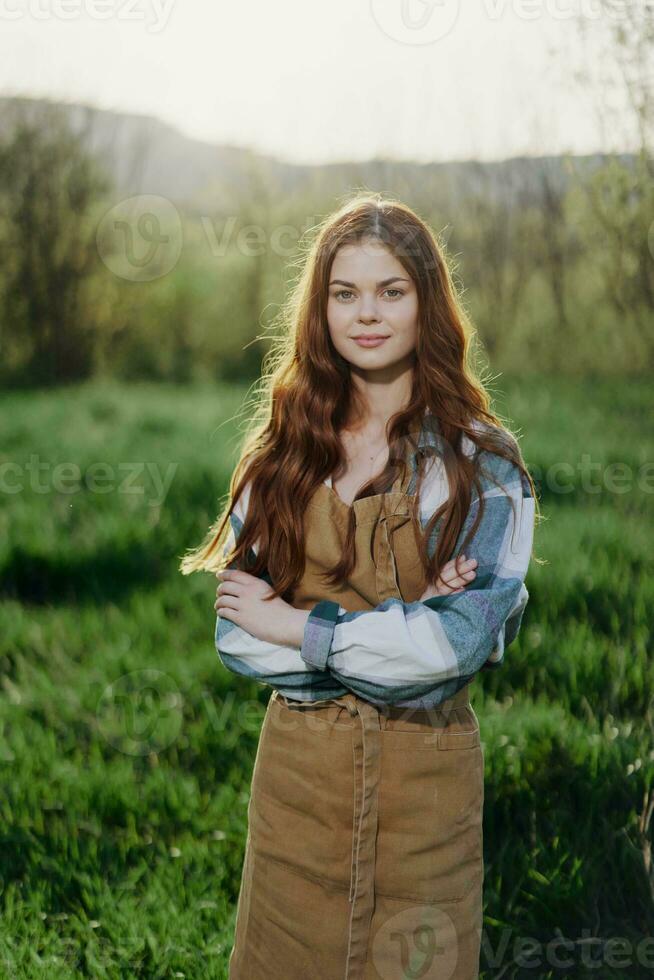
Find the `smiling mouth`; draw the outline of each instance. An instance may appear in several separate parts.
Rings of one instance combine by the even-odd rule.
[[[359,335],[352,338],[356,343],[362,346],[376,346],[382,343],[389,338],[389,335],[380,335],[373,334],[369,335]]]

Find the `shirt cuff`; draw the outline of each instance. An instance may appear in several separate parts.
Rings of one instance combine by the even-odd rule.
[[[329,600],[323,600],[314,605],[311,610],[305,626],[302,646],[300,652],[301,658],[308,664],[324,672],[328,669],[327,662],[331,649],[333,635],[340,608],[339,603]]]

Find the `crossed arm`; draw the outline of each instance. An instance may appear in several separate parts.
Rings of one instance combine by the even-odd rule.
[[[465,555],[477,562],[475,578],[456,591],[411,602],[390,598],[371,610],[349,612],[335,602],[324,599],[308,611],[295,609],[280,598],[263,602],[270,584],[244,572],[228,571],[222,577],[231,589],[219,606],[215,638],[217,652],[226,668],[285,690],[321,690],[328,696],[346,689],[377,702],[396,703],[419,699],[440,686],[482,670],[501,666],[505,650],[518,634],[529,594],[524,583],[533,541],[535,502],[517,467],[503,460],[502,482],[507,492],[491,483],[483,489],[484,515]],[[479,500],[473,500],[454,552],[458,555],[461,542],[475,518]],[[230,517],[232,540],[236,540],[244,521],[244,509],[237,507]]]

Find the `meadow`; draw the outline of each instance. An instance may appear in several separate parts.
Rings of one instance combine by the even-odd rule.
[[[219,509],[238,449],[244,386],[96,381],[49,390],[0,395],[0,839],[0,976],[9,978],[226,977],[246,831],[248,792],[258,736],[270,689],[230,674],[220,663],[213,645],[215,578],[207,573],[182,576],[177,567],[184,551],[199,542]],[[652,855],[654,791],[654,659],[652,655],[654,448],[652,392],[645,381],[580,380],[536,376],[495,382],[495,408],[516,431],[539,492],[544,519],[536,530],[535,555],[527,580],[530,597],[519,638],[507,649],[504,668],[475,678],[472,701],[480,720],[486,770],[484,823],[485,907],[482,978],[645,977],[654,970],[654,890]]]

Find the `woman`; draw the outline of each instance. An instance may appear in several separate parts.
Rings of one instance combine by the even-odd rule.
[[[273,687],[260,736],[248,810],[249,825],[229,975],[232,980],[325,980],[416,977],[468,980],[478,976],[482,920],[483,756],[478,721],[468,696],[476,672],[501,666],[505,648],[517,636],[528,595],[524,582],[531,554],[536,494],[515,439],[489,409],[489,397],[467,364],[472,333],[455,293],[444,256],[434,235],[410,208],[375,195],[360,195],[327,219],[319,230],[285,311],[289,323],[280,347],[272,353],[262,408],[231,479],[229,504],[200,549],[185,557],[181,570],[218,569],[216,648],[225,667]]]

